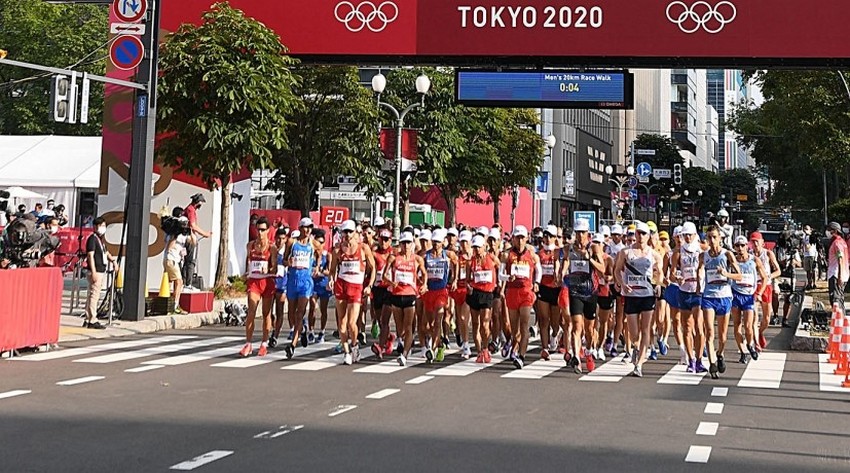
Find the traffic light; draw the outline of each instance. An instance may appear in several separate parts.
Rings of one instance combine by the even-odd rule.
[[[51,90],[52,116],[53,120],[57,122],[67,122],[69,114],[70,106],[71,87],[70,80],[67,76],[61,75],[57,75],[53,77],[53,85]]]
[[[674,164],[673,172],[673,176],[674,184],[679,185],[681,185],[683,180],[682,168],[682,164]]]

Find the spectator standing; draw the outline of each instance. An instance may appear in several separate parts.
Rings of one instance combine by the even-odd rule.
[[[802,239],[803,265],[807,275],[807,289],[814,289],[815,285],[815,269],[818,256],[817,241],[816,236],[812,235],[812,230],[809,225],[805,225],[803,232],[804,234]]]
[[[184,210],[183,214],[188,220],[188,225],[190,230],[190,234],[186,244],[186,253],[182,269],[182,278],[185,282],[185,289],[187,292],[197,290],[193,286],[193,277],[195,273],[196,261],[196,250],[199,239],[199,237],[210,238],[213,233],[203,230],[198,223],[197,212],[206,201],[202,194],[198,193],[190,196],[190,203]]]
[[[103,217],[97,217],[94,222],[95,232],[88,239],[86,245],[87,260],[89,272],[88,279],[89,286],[86,307],[86,319],[83,324],[83,328],[96,329],[105,329],[105,327],[97,321],[96,317],[97,313],[97,308],[105,275],[109,265],[115,263],[115,257],[110,254],[106,248],[104,237],[106,230],[106,223]]]
[[[260,217],[256,214],[251,214],[250,218],[249,229],[249,241],[256,241],[259,237],[259,233],[256,228],[257,221]]]
[[[45,221],[45,225],[51,236],[56,236],[60,230],[58,219],[55,217],[47,217]],[[55,262],[56,251],[48,253],[50,254],[42,257],[38,264],[39,267],[52,267],[56,265]]]
[[[188,217],[182,216],[178,218],[182,231],[178,234],[170,237],[168,240],[165,253],[164,268],[170,283],[174,283],[174,300],[175,305],[172,311],[176,314],[183,314],[184,312],[180,307],[179,303],[181,294],[183,290],[183,278],[181,272],[181,265],[186,254],[186,246],[190,232],[188,225]]]
[[[828,254],[828,268],[827,272],[829,296],[830,304],[838,303],[841,307],[842,313],[844,309],[844,287],[850,277],[850,264],[848,264],[848,246],[841,233],[842,228],[837,222],[831,222],[827,229],[827,235],[831,238]]]

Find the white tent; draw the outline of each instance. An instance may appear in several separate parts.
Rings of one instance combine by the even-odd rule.
[[[92,191],[99,187],[102,138],[98,137],[51,136],[0,136],[0,190],[13,186],[20,186],[53,199],[56,205],[64,204],[70,222],[75,223],[80,190]],[[30,208],[37,202],[43,203],[48,199],[17,199],[21,203],[25,203]]]

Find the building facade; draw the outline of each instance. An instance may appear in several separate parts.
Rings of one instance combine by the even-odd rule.
[[[734,169],[746,169],[753,164],[746,148],[739,145],[737,141],[737,135],[733,132],[726,129],[726,122],[730,118],[735,105],[739,103],[750,99],[750,86],[744,78],[742,70],[707,70],[708,104],[715,108],[719,116],[719,130],[718,167],[719,171]]]

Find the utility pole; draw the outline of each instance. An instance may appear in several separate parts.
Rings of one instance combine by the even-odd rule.
[[[128,205],[125,217],[127,226],[127,257],[125,269],[125,285],[123,293],[126,317],[138,321],[145,317],[145,290],[147,274],[150,209],[156,117],[156,93],[158,69],[157,65],[158,59],[159,31],[161,0],[148,0],[149,6],[147,22],[149,26],[142,38],[145,51],[144,59],[139,67],[136,82],[146,86],[146,90],[136,91],[134,102],[132,149],[128,185]]]

